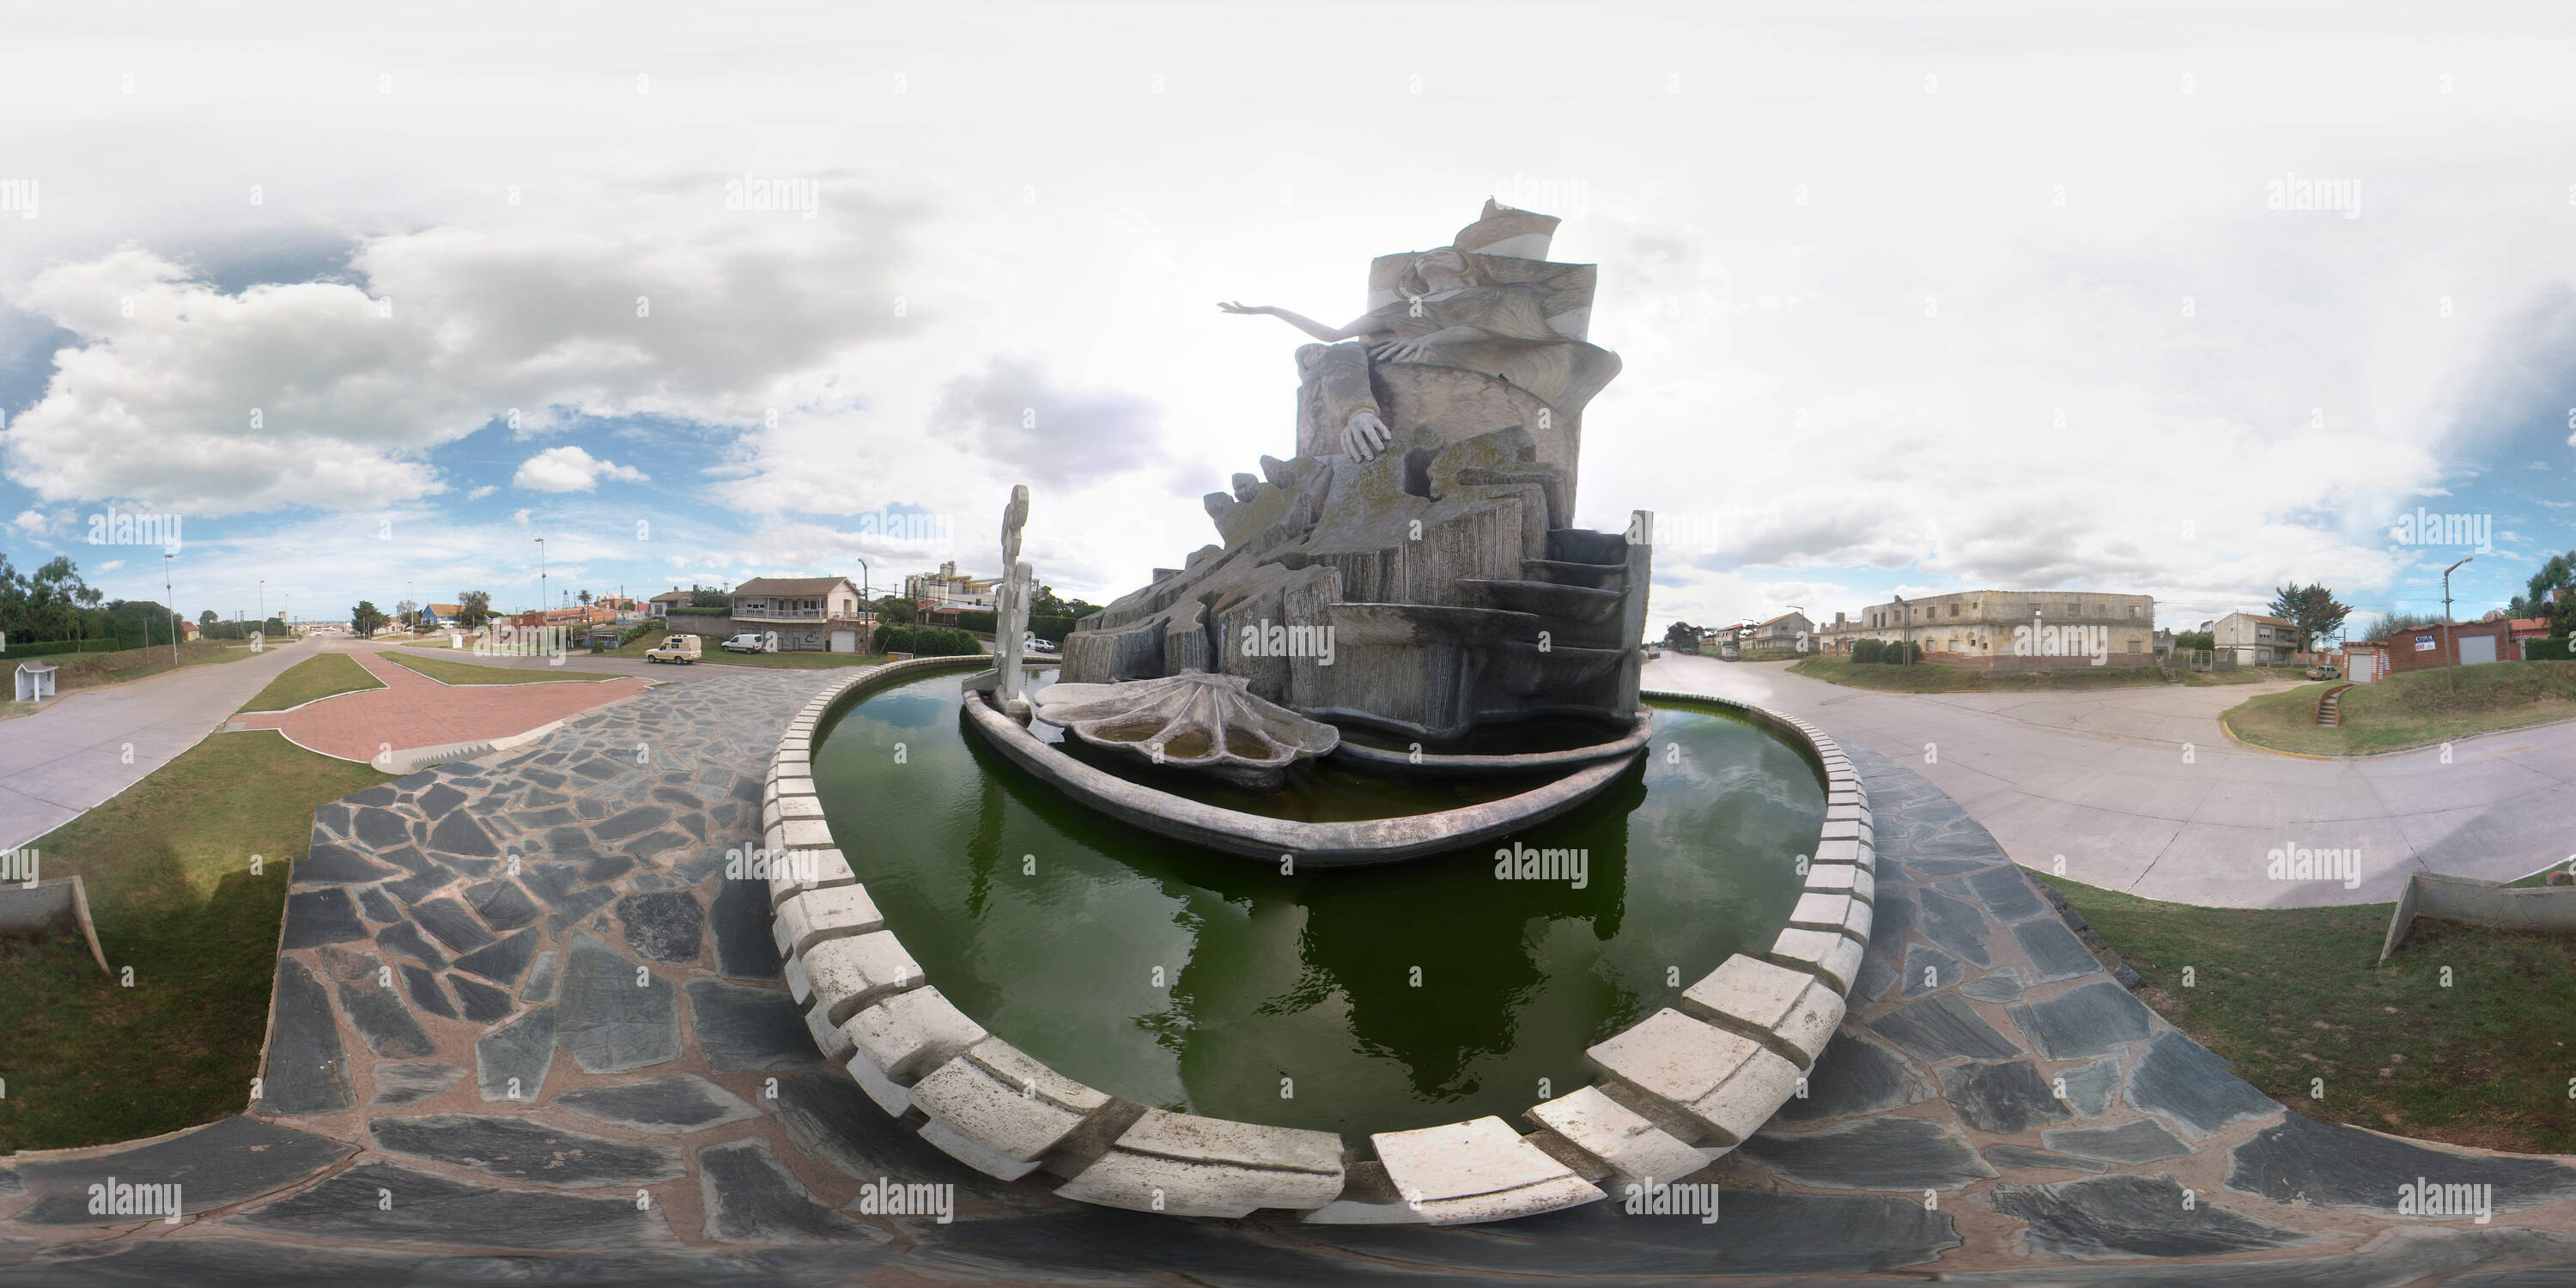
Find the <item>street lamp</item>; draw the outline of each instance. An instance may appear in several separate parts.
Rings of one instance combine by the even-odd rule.
[[[2458,650],[2455,627],[2451,623],[2452,596],[2450,590],[2450,576],[2453,571],[2473,560],[2474,555],[2464,557],[2444,570],[2443,575],[2444,599],[2444,634],[2448,637],[2450,658],[2446,671],[2446,691],[2455,691],[2456,685],[2455,671],[2458,665]]]
[[[536,537],[535,541],[540,547],[541,573],[541,590],[539,602],[540,608],[539,614],[541,627],[551,606],[547,593],[546,584],[545,555],[545,537]]]
[[[172,553],[165,551],[165,597],[169,602],[169,610],[173,624],[172,655],[174,668],[179,665],[177,645],[180,619],[175,603],[175,593],[172,587],[172,577],[171,568],[174,557]]]

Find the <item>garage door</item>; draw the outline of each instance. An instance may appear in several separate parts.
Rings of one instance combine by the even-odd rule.
[[[2463,665],[2497,662],[2497,641],[2494,635],[2458,636],[2459,661]]]
[[[832,633],[830,652],[847,654],[856,652],[856,634],[852,631],[836,631]]]

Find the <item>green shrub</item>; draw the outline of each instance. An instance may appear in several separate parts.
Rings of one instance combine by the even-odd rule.
[[[971,633],[961,629],[895,625],[880,628],[875,636],[874,651],[880,654],[899,652],[920,656],[965,656],[983,653],[983,644]]]
[[[1851,648],[1850,661],[1856,664],[1879,662],[1884,642],[1873,638],[1866,638],[1855,641]]]
[[[2576,661],[2576,649],[2572,649],[2570,645],[2576,645],[2576,640],[2569,637],[2527,639],[2523,643],[2523,658],[2528,661]]]

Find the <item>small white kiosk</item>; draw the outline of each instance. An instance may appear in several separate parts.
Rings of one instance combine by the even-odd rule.
[[[21,702],[43,701],[55,697],[57,665],[26,661],[18,666],[15,673],[15,700]]]

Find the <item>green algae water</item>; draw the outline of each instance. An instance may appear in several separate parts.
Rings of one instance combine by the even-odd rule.
[[[1391,865],[1279,874],[1276,865],[1200,849],[1133,829],[1068,799],[989,750],[960,720],[961,675],[951,672],[878,689],[836,717],[814,757],[815,781],[836,838],[877,905],[934,986],[987,1029],[1068,1077],[1140,1103],[1222,1118],[1340,1132],[1346,1139],[1494,1114],[1515,1124],[1532,1103],[1591,1082],[1581,1051],[1664,1006],[1735,951],[1759,952],[1786,923],[1825,809],[1823,787],[1807,761],[1784,740],[1718,709],[1658,708],[1649,757],[1588,805],[1493,845]],[[1491,786],[1384,782],[1325,767],[1263,803],[1289,816],[1367,817],[1491,797]],[[1581,879],[1498,879],[1497,847],[1582,851]],[[1366,796],[1366,808],[1336,807],[1352,791]]]

